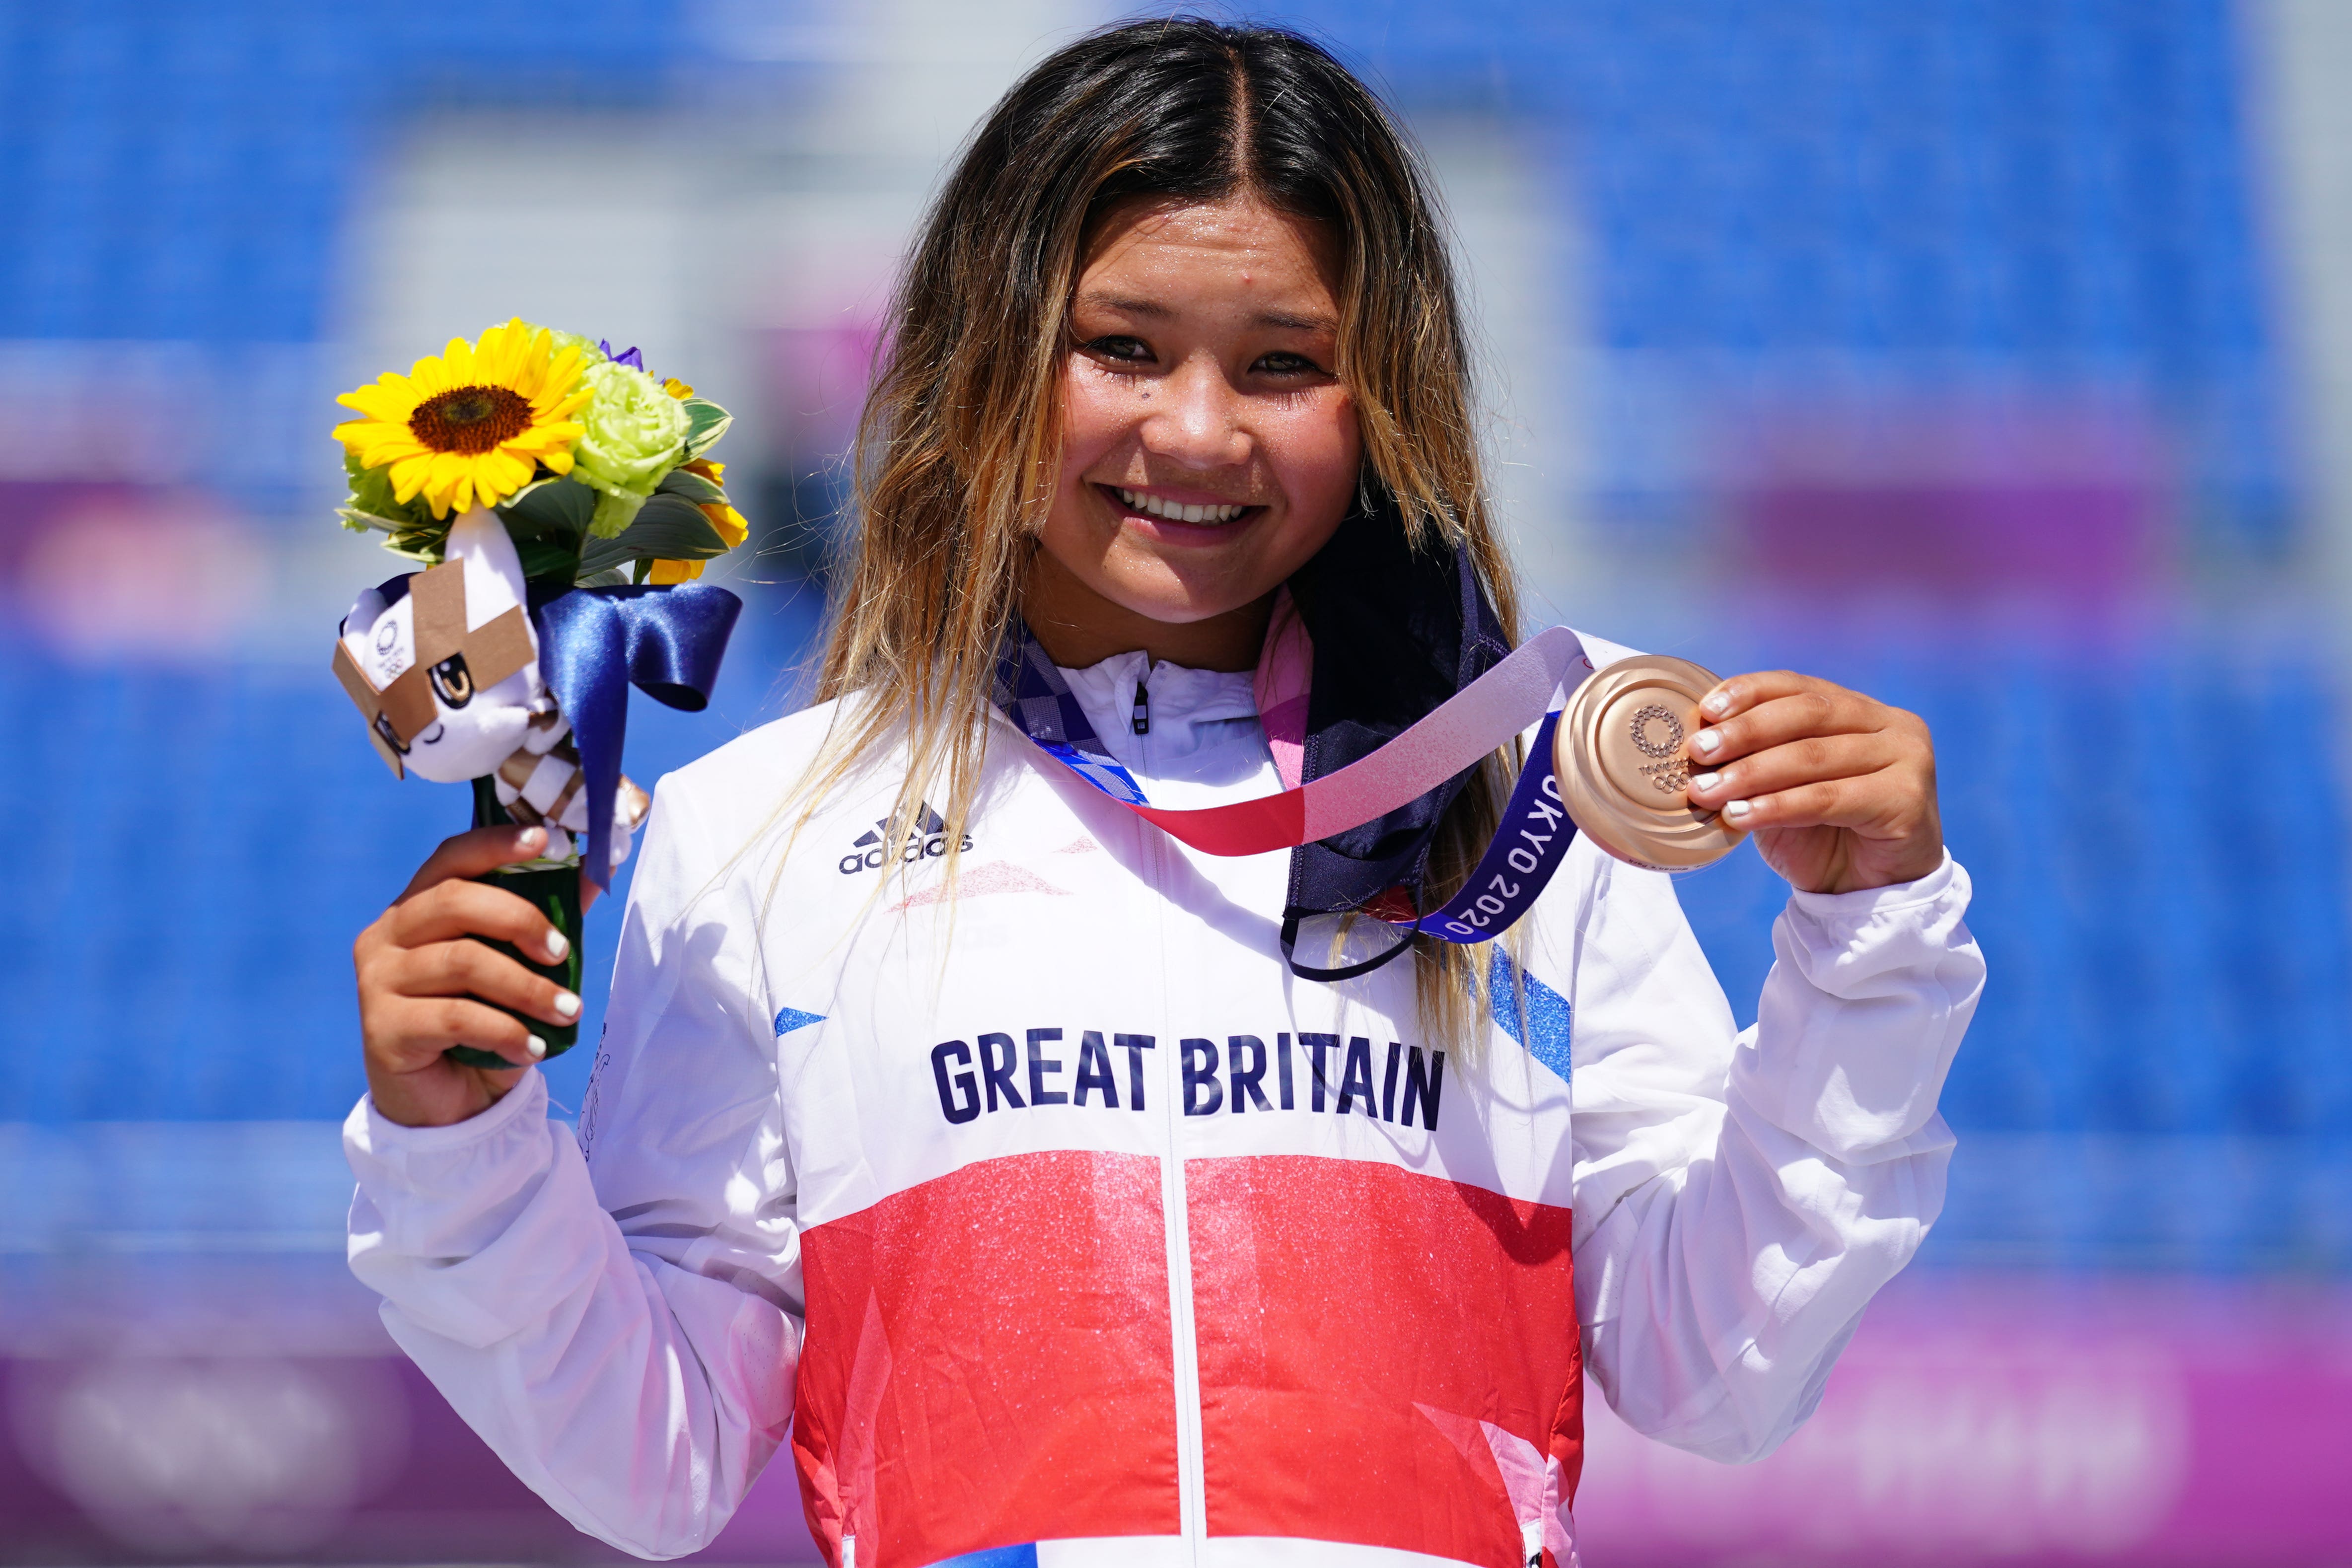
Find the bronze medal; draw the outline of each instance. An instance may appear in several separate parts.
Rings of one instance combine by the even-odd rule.
[[[1682,871],[1709,865],[1736,847],[1746,835],[1716,814],[1690,805],[1685,795],[1691,765],[1686,752],[1688,736],[1706,725],[1697,703],[1719,679],[1698,665],[1673,657],[1642,655],[1612,663],[1585,680],[1574,692],[1557,728],[1555,767],[1564,804],[1575,825],[1601,848],[1621,860],[1650,868]]]

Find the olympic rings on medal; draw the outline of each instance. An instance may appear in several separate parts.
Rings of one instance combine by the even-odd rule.
[[[1685,731],[1682,721],[1668,708],[1654,704],[1642,708],[1633,715],[1631,724],[1632,737],[1636,747],[1645,755],[1654,759],[1663,759],[1675,754],[1683,745]],[[1647,734],[1648,726],[1654,722],[1663,722],[1668,727],[1668,738],[1662,742],[1652,742]]]

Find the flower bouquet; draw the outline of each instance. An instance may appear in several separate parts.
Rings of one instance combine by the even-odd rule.
[[[607,887],[650,803],[619,771],[629,685],[681,710],[704,708],[740,604],[730,592],[698,581],[708,561],[743,542],[749,530],[723,490],[723,466],[709,458],[730,416],[682,382],[648,375],[640,353],[513,320],[339,398],[363,416],[338,425],[351,494],[339,513],[346,528],[383,532],[385,547],[422,567],[362,592],[340,626],[333,667],[394,774],[473,784],[476,826],[518,822],[547,830],[544,854],[488,878],[539,905],[572,942],[562,964],[541,965],[504,942],[491,944],[577,993],[582,963],[580,878]],[[578,1035],[527,1019],[557,1055]],[[449,1054],[468,1065],[506,1066],[491,1053],[454,1046]]]

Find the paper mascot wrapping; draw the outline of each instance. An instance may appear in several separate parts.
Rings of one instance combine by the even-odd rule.
[[[707,457],[728,426],[729,415],[680,382],[647,375],[641,356],[514,320],[340,398],[364,416],[338,426],[352,493],[341,514],[347,527],[385,532],[387,548],[423,567],[362,592],[340,626],[332,667],[394,774],[474,785],[476,826],[512,822],[548,829],[543,855],[488,878],[540,905],[572,942],[563,964],[540,965],[502,942],[492,944],[576,992],[581,973],[580,877],[608,885],[648,806],[647,796],[619,771],[629,686],[688,710],[705,707],[740,603],[728,591],[698,581],[706,562],[742,542],[749,530],[722,489],[723,466]],[[554,1055],[574,1043],[576,1032],[530,1020]],[[458,1046],[449,1054],[476,1066],[506,1066],[496,1056]]]

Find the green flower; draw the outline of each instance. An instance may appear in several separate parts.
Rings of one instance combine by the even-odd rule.
[[[558,329],[550,328],[554,352],[559,356],[566,347],[580,350],[583,364],[591,366],[604,362],[607,357],[595,340]]]
[[[629,527],[648,498],[598,489],[588,532],[598,538],[614,538]]]
[[[607,360],[589,365],[584,377],[594,396],[576,416],[585,428],[573,451],[574,466],[572,477],[601,492],[592,533],[611,538],[623,529],[670,470],[684,459],[692,420],[681,401],[645,373]]]

